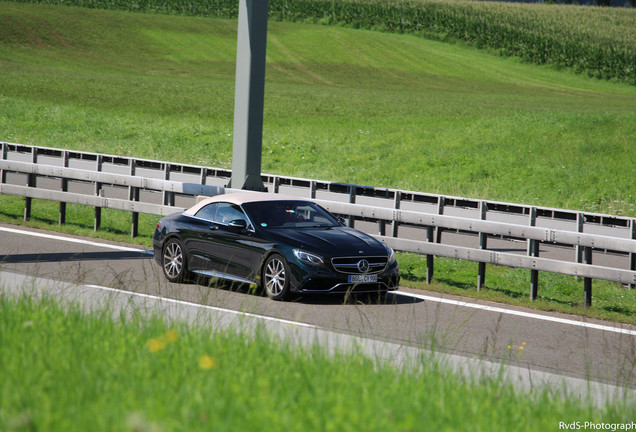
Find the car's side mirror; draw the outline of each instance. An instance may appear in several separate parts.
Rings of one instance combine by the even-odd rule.
[[[247,228],[247,223],[248,222],[243,219],[237,219],[230,221],[228,225],[229,227],[237,229],[242,230]]]
[[[337,219],[338,223],[342,226],[347,226],[347,223],[345,219],[341,217],[338,217]]]

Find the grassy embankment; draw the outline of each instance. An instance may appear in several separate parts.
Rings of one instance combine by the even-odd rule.
[[[569,72],[525,64],[516,59],[504,59],[462,45],[428,41],[416,36],[271,21],[269,27],[263,163],[263,172],[625,215],[636,216],[634,189],[636,150],[636,87],[621,83],[595,80]],[[231,167],[236,21],[141,14],[2,2],[0,33],[0,138],[5,141],[226,167]],[[527,304],[528,272],[489,270],[486,292],[475,293],[475,265],[440,260],[435,289]],[[546,299],[534,306],[579,313],[583,295],[579,281],[542,274],[539,295]],[[608,284],[596,283],[593,316],[632,321],[636,306],[633,293]],[[106,211],[101,234],[125,240],[129,216]],[[66,229],[82,234],[90,234],[92,210],[71,208]],[[20,200],[0,196],[0,215],[5,222],[18,222],[22,213]],[[56,223],[56,206],[36,202],[33,222]],[[409,284],[417,285],[421,269],[411,256],[400,257]],[[156,219],[148,216],[143,222],[141,242],[147,244]]]
[[[477,47],[495,50],[504,56],[516,56],[536,64],[550,64],[575,70],[598,78],[615,79],[636,84],[636,46],[632,30],[636,21],[636,11],[629,9],[576,7],[570,6],[492,2],[428,0],[270,0],[269,5],[269,18],[284,21],[327,24],[387,32],[415,34],[431,39],[449,41],[464,41]],[[198,0],[190,2],[175,0],[144,0],[132,2],[117,0],[17,0],[27,3],[36,3],[79,6],[92,8],[233,19],[238,17],[238,3],[234,0]]]
[[[511,384],[494,377],[471,378],[455,375],[425,355],[413,365],[397,368],[357,353],[330,353],[327,347],[302,348],[259,331],[254,335],[237,331],[215,332],[214,323],[201,322],[196,328],[154,317],[145,317],[142,311],[131,310],[114,320],[108,306],[88,314],[78,306],[60,306],[45,294],[42,301],[23,295],[19,300],[0,295],[0,383],[0,429],[9,432],[41,430],[53,431],[282,431],[414,431],[445,430],[482,431],[535,431],[558,430],[560,422],[591,421],[597,425],[630,423],[636,414],[634,405],[620,398],[599,408],[584,399],[565,395],[557,389],[519,392]]]

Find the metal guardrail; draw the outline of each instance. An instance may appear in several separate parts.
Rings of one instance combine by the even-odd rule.
[[[636,238],[636,218],[626,217],[486,200],[441,195],[393,189],[275,175],[262,174],[263,181],[271,193],[289,193],[310,198],[362,204],[385,208],[393,208],[477,219],[495,220],[527,225],[535,210],[536,225],[626,238]],[[1,160],[21,161],[68,168],[135,176],[152,179],[170,180],[195,185],[208,185],[226,187],[232,173],[229,169],[208,167],[138,158],[108,155],[94,153],[0,142]]]
[[[371,233],[396,249],[427,255],[427,281],[433,277],[433,256],[442,256],[479,262],[478,289],[484,284],[486,263],[531,269],[530,298],[537,298],[539,270],[584,277],[585,305],[591,304],[591,279],[604,279],[636,286],[636,219],[630,218],[444,196],[288,177],[263,175],[263,180],[271,192],[292,194],[314,199],[334,213],[348,217],[350,225]],[[2,143],[2,155],[0,162],[0,194],[25,196],[25,218],[29,219],[32,198],[60,201],[60,224],[65,222],[66,202],[95,207],[95,229],[100,228],[102,207],[132,212],[131,235],[137,235],[139,213],[162,215],[179,211],[193,204],[197,195],[213,195],[224,192],[231,173],[227,170],[140,159],[6,143]],[[616,262],[592,265],[592,259]]]

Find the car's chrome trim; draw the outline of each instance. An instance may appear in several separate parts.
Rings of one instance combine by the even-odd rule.
[[[196,215],[190,215],[182,211],[181,215],[207,223],[207,224],[221,226],[228,228],[230,224],[227,224],[219,222],[211,221],[211,220],[195,216]],[[246,230],[252,233],[256,233],[253,225],[251,221],[247,215],[246,214],[248,225],[246,228]]]
[[[383,291],[390,291],[397,290],[397,287],[390,287],[384,282],[379,281],[375,283],[363,284],[341,283],[337,284],[330,288],[325,290],[315,289],[299,289],[298,292],[301,293],[344,293],[349,292],[357,294],[364,294],[375,293]],[[369,289],[361,288],[369,285]]]
[[[335,257],[330,260],[333,267],[337,272],[345,274],[377,274],[383,272],[388,266],[388,256],[350,256],[346,257]],[[361,271],[359,263],[364,260],[369,266],[366,271]]]
[[[257,283],[251,280],[239,277],[229,274],[212,270],[193,270],[190,272],[197,274],[209,277],[217,278],[247,284],[254,284]]]

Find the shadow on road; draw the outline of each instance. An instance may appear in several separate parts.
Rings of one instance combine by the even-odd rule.
[[[154,255],[150,252],[120,251],[110,251],[108,252],[91,252],[69,253],[56,253],[0,255],[0,264],[42,263],[49,263],[54,262],[61,263],[67,261],[85,261],[108,260],[152,259]]]
[[[423,302],[424,300],[416,298],[396,295],[390,292],[382,296],[371,294],[352,294],[348,295],[342,294],[334,294],[320,295],[316,294],[299,296],[292,301],[306,304],[327,305],[391,305],[414,304]]]
[[[347,294],[338,293],[312,294],[292,295],[288,302],[307,304],[324,305],[391,305],[414,304],[422,302],[425,300],[410,297],[395,295],[391,292],[384,294],[386,295],[353,293]],[[237,283],[204,276],[197,276],[188,282],[213,289],[219,289],[245,295],[265,296],[263,290],[248,284]]]

